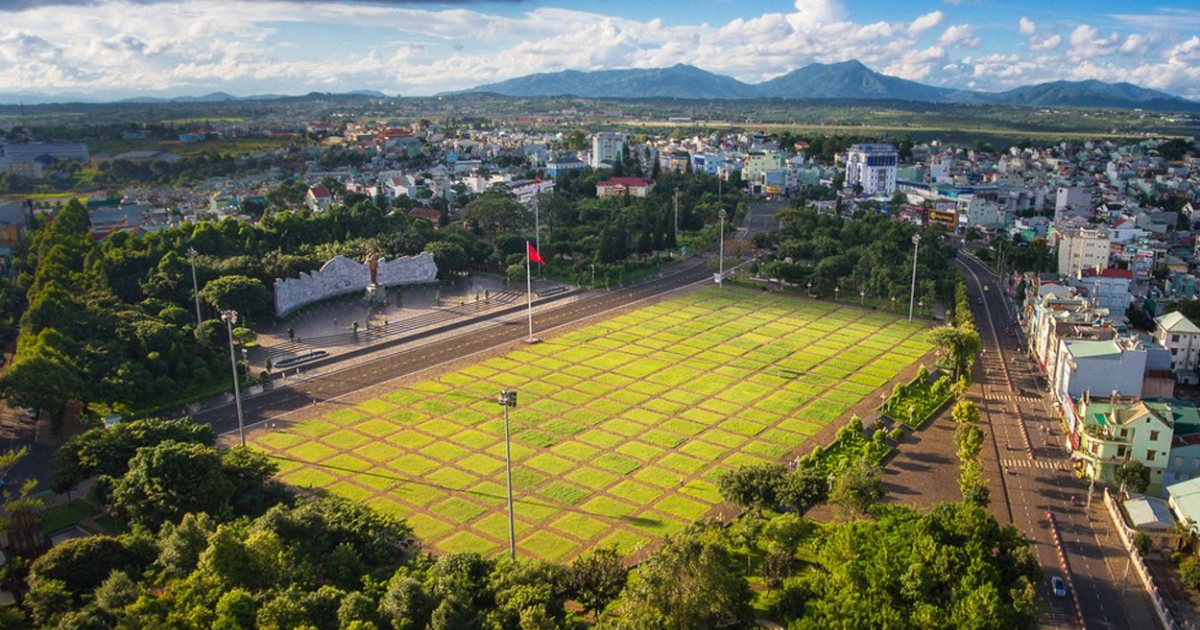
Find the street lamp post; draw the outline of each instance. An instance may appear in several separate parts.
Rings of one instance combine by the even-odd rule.
[[[910,295],[910,307],[908,321],[911,322],[913,318],[913,309],[915,302],[915,286],[917,271],[917,258],[919,249],[919,245],[921,238],[919,234],[915,234],[912,236],[912,240],[914,247],[914,254],[912,280]]]
[[[540,202],[535,194],[533,201],[534,201],[535,219],[535,248],[540,254],[542,250],[540,243]],[[542,275],[541,266],[539,266],[539,278]]]
[[[891,305],[891,312],[895,312],[896,298],[897,297],[893,296],[891,298],[892,307]]]
[[[812,283],[810,280],[807,284],[807,296],[812,299]]]
[[[837,302],[840,294],[840,287],[836,286],[835,287],[835,302]]]
[[[509,408],[515,408],[517,404],[517,392],[513,390],[502,390],[499,395],[498,402],[504,409],[504,423],[505,443],[508,511],[510,544],[510,559],[515,560],[515,534],[513,501],[512,476],[509,419]]]
[[[724,278],[723,273],[723,261],[724,227],[724,221],[727,215],[726,211],[722,207],[719,211],[718,215],[720,220],[719,237],[719,286],[723,289],[723,282]]]
[[[223,310],[220,318],[227,324],[227,331],[229,335],[229,344],[235,401],[237,416],[239,437],[241,446],[245,447],[246,443],[245,438],[243,413],[240,396],[240,392],[239,377],[232,333],[232,326],[237,320],[238,315],[234,310]]]
[[[191,270],[193,282],[194,297],[197,321],[198,328],[202,322],[198,292],[197,276],[195,266],[195,260],[198,255],[197,251],[193,248],[189,247],[186,253],[188,259],[191,266]]]
[[[590,264],[591,274],[591,289],[594,289],[595,285],[595,267],[594,263]]]
[[[678,247],[678,224],[679,212],[678,199],[679,189],[677,186],[674,191],[674,234],[675,246]]]
[[[865,304],[865,290],[860,290],[860,306]]]

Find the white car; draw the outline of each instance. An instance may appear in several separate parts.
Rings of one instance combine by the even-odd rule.
[[[1053,576],[1051,580],[1052,590],[1055,597],[1060,598],[1066,598],[1066,586],[1064,580],[1058,576]]]
[[[31,419],[36,419],[39,414],[39,410],[36,408],[27,408],[23,411],[27,417]]]

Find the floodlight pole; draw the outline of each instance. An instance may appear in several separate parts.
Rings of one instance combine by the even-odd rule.
[[[910,307],[908,321],[912,323],[913,315],[913,309],[915,301],[915,285],[917,273],[917,257],[919,249],[919,245],[921,238],[919,234],[914,234],[912,240],[914,247],[914,255],[913,266],[912,283],[910,293]]]
[[[679,189],[677,186],[674,191],[674,233],[675,246],[678,247],[678,226],[679,214],[678,197]]]
[[[517,405],[517,392],[513,390],[501,390],[497,401],[504,407],[504,427],[507,485],[507,494],[509,529],[510,547],[510,559],[515,560],[515,535],[511,456],[509,421],[509,408]]]
[[[240,394],[239,378],[232,333],[232,325],[237,321],[237,315],[236,311],[230,310],[224,310],[221,315],[222,320],[227,324],[227,331],[229,335],[229,344],[235,401],[237,414],[239,438],[242,447],[246,446],[243,415]]]
[[[719,287],[723,288],[724,277],[723,272],[723,267],[724,221],[727,214],[723,207],[718,214],[720,220],[719,247]]]
[[[539,254],[541,253],[540,236],[540,203],[536,195],[534,197],[535,223],[535,247]],[[542,275],[542,271],[539,266],[539,279]]]
[[[199,297],[198,296],[198,287],[196,270],[195,265],[195,260],[198,255],[197,251],[193,248],[189,247],[186,254],[191,266],[191,272],[193,281],[194,297],[197,321],[198,328],[202,323]]]

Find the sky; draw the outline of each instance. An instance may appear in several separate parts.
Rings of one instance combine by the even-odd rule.
[[[909,0],[465,0],[434,2],[387,0],[0,0],[0,92],[105,99],[150,96],[200,95],[220,90],[236,95],[378,90],[390,95],[417,96],[462,89],[538,72],[659,67],[685,63],[754,84],[806,65],[857,59],[877,71],[932,85],[993,91],[1053,80],[1125,81],[1200,101],[1200,5],[1193,0]]]

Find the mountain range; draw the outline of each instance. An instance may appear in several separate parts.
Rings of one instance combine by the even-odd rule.
[[[1133,108],[1166,111],[1200,111],[1200,103],[1158,91],[1143,88],[1127,83],[1108,83],[1094,80],[1075,82],[1059,81],[1021,87],[997,93],[937,87],[875,72],[856,59],[832,64],[814,63],[761,83],[751,84],[685,64],[663,68],[612,70],[590,72],[568,71],[534,74],[476,87],[459,93],[490,93],[518,97],[573,96],[595,98],[757,99],[761,98],[800,99],[900,100],[924,102],[993,104],[1011,106]]]
[[[148,96],[136,97],[115,101],[102,101],[75,94],[53,96],[31,92],[15,93],[0,93],[0,105],[39,104],[66,104],[70,103],[97,104],[113,102],[120,104],[167,104],[220,103],[290,100],[300,101],[311,100],[346,99],[382,99],[391,98],[386,94],[373,90],[357,90],[343,93],[330,93],[312,92],[302,95],[264,94],[238,97],[224,92],[215,92],[199,96],[157,97]]]

